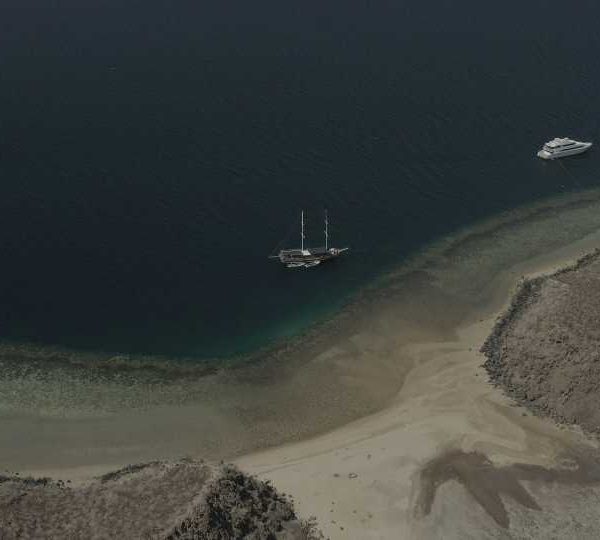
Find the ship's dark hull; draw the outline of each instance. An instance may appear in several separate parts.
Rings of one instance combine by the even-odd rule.
[[[313,248],[315,249],[303,250],[287,250],[281,251],[278,257],[282,263],[289,267],[311,267],[336,258],[340,256],[347,248],[341,249],[331,248],[327,249],[323,248]]]

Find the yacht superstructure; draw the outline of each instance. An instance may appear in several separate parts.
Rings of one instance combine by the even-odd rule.
[[[544,144],[541,150],[538,151],[537,156],[543,159],[550,160],[582,153],[588,150],[592,146],[592,142],[581,142],[566,138],[556,138]]]

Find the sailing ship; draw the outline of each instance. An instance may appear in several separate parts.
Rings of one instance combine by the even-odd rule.
[[[305,229],[304,210],[301,213],[301,245],[300,249],[286,249],[280,250],[278,254],[269,257],[275,259],[279,259],[282,264],[289,268],[308,268],[316,266],[326,261],[336,258],[350,248],[347,247],[341,248],[329,247],[329,233],[328,229],[329,225],[327,210],[325,213],[324,222],[325,220],[324,235],[325,245],[321,247],[309,248],[305,248]]]

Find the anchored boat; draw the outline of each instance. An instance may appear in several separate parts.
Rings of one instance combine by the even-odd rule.
[[[325,224],[324,233],[325,245],[321,247],[311,248],[305,248],[305,229],[304,210],[301,213],[301,245],[300,249],[286,249],[280,250],[278,254],[269,257],[275,259],[279,259],[282,264],[289,268],[308,268],[316,266],[325,261],[333,259],[337,257],[350,248],[347,247],[341,248],[329,247],[329,235],[328,228],[329,224],[327,211],[325,211]]]
[[[536,154],[543,159],[550,160],[578,154],[585,152],[592,146],[592,142],[582,142],[566,138],[556,138],[544,144],[541,150]]]

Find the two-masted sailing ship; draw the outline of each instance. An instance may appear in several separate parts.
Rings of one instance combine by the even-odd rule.
[[[270,258],[277,259],[288,268],[308,268],[316,266],[326,261],[336,258],[350,248],[347,247],[341,248],[329,247],[329,232],[328,230],[329,224],[327,211],[325,211],[325,218],[324,235],[325,245],[321,247],[309,248],[305,248],[305,229],[304,210],[301,213],[301,245],[300,249],[286,249],[280,250],[278,254],[270,256]]]

